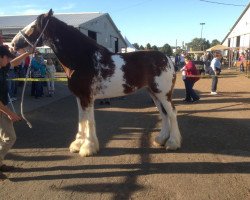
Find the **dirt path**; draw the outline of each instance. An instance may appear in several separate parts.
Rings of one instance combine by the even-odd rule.
[[[97,131],[101,147],[100,151],[96,156],[84,158],[79,157],[78,154],[69,154],[68,147],[75,135],[77,128],[77,111],[75,99],[71,96],[66,97],[27,113],[27,117],[33,122],[33,129],[29,129],[23,122],[15,125],[18,139],[13,149],[6,159],[7,163],[21,168],[15,172],[6,174],[9,179],[0,183],[0,196],[2,200],[21,199],[91,199],[95,200],[100,199],[177,199],[184,200],[229,199],[250,200],[250,79],[240,76],[219,79],[218,89],[219,95],[211,97],[210,92],[211,79],[201,79],[195,86],[201,97],[201,101],[196,104],[185,104],[181,101],[184,96],[184,86],[179,74],[174,97],[174,101],[178,111],[178,120],[183,139],[183,146],[179,151],[167,152],[162,148],[153,147],[152,141],[160,129],[160,123],[157,111],[146,93],[142,91],[134,95],[128,96],[125,100],[117,99],[112,100],[111,106],[99,106],[97,101],[95,113],[96,117]]]

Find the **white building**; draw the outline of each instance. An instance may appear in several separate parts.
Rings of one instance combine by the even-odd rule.
[[[76,28],[86,35],[96,40],[100,44],[104,46],[113,52],[121,52],[121,49],[127,47],[126,42],[124,39],[108,13],[73,13],[71,14],[54,14],[55,17]],[[19,16],[0,16],[0,33],[3,37],[6,42],[11,41],[14,36],[22,29],[27,25],[36,19],[38,15],[21,15]]]
[[[234,48],[245,49],[250,48],[250,2],[233,26],[230,31],[223,40],[222,43],[225,47],[226,46]]]

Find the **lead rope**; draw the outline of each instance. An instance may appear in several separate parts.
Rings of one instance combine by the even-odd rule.
[[[26,121],[26,124],[30,127],[28,128],[32,128],[32,124],[28,121],[24,115],[23,108],[23,103],[25,91],[28,77],[29,77],[31,66],[31,60],[33,59],[30,59],[30,61],[26,74],[24,84],[22,91],[21,104],[21,114],[22,118]],[[49,20],[48,20],[45,25],[40,35],[37,39],[35,43],[34,42],[34,46],[22,32],[21,30],[20,32],[21,34],[29,45],[32,47],[32,52],[33,52],[31,57],[33,57],[34,52],[37,45],[45,30],[48,24]]]

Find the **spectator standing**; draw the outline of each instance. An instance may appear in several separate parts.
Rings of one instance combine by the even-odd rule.
[[[180,58],[179,54],[177,53],[175,56],[175,71],[178,71],[178,69]]]
[[[0,45],[3,45],[3,38],[1,34],[0,35]]]
[[[221,72],[221,61],[222,55],[221,51],[215,51],[213,60],[211,62],[209,71],[209,75],[213,76],[212,77],[212,81],[211,92],[212,95],[216,95],[217,94],[216,90],[217,92],[218,76]]]
[[[46,67],[44,61],[44,60],[40,52],[36,51],[34,56],[31,61],[31,77],[34,78],[44,78],[45,76],[46,71]],[[31,91],[31,96],[35,96],[36,99],[43,96],[43,82],[41,81],[34,81],[32,82]]]
[[[46,69],[46,78],[53,79],[55,78],[55,74],[56,70],[55,65],[54,65],[52,60],[50,57],[48,60],[47,58]],[[49,80],[48,82],[47,80],[48,96],[51,97],[55,92],[54,80]]]
[[[8,92],[11,99],[9,100],[13,101],[17,100],[16,95],[17,95],[18,83],[17,81],[10,80],[6,81],[8,82]],[[14,69],[17,68],[17,67],[10,66],[7,74],[8,79],[11,79],[18,78],[18,69]]]
[[[185,55],[183,51],[180,55],[179,60],[179,64],[181,69],[185,64]]]
[[[240,65],[240,72],[244,72],[244,61],[246,60],[245,55],[243,52],[241,52],[239,57]]]
[[[199,80],[199,77],[194,77],[198,75],[199,75],[198,70],[197,70],[195,65],[191,59],[192,58],[188,55],[186,55],[185,58],[185,66],[181,69],[182,73],[183,80],[185,85],[186,95],[185,99],[183,101],[188,103],[197,102],[200,98],[196,93],[193,88],[195,82]]]

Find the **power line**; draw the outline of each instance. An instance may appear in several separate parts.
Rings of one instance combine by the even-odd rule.
[[[219,2],[215,1],[201,0],[199,1],[201,1],[209,3],[217,4],[231,6],[245,7],[246,7],[246,5],[238,4],[234,4]]]
[[[136,7],[149,2],[153,0],[145,0],[141,2],[140,2],[136,4],[135,4],[125,7],[115,10],[110,11],[111,13],[118,12],[132,8]]]

